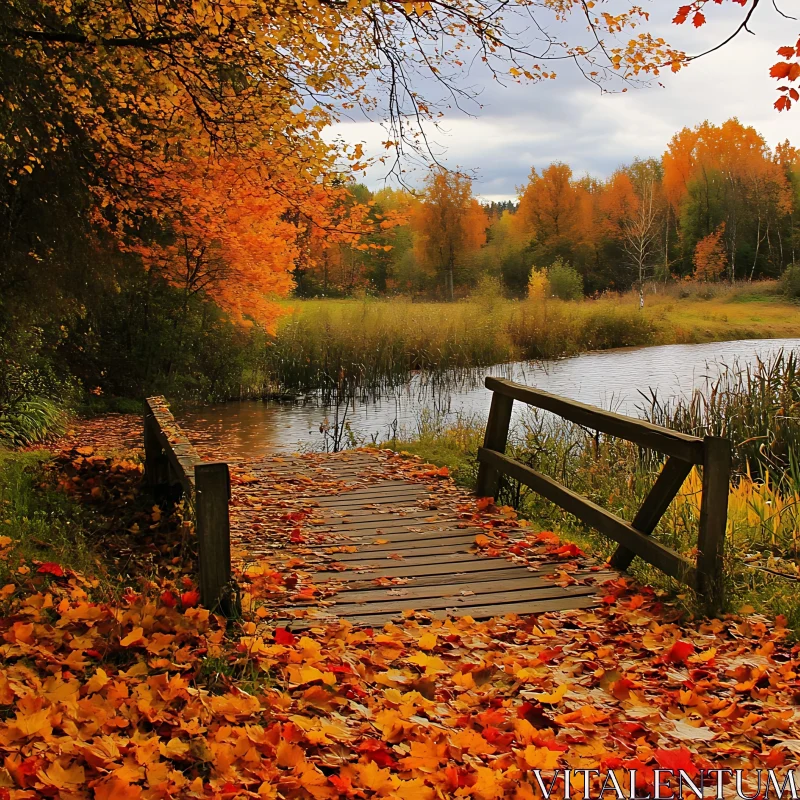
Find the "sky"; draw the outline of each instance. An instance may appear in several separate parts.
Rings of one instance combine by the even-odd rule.
[[[778,83],[768,75],[769,68],[777,59],[776,48],[795,42],[800,34],[800,22],[782,18],[768,1],[758,6],[750,24],[755,36],[744,32],[722,49],[699,60],[677,74],[662,74],[663,89],[656,85],[623,93],[602,93],[571,67],[561,67],[556,81],[501,86],[479,70],[464,76],[464,84],[479,89],[478,103],[470,105],[470,115],[456,109],[446,110],[440,130],[433,135],[440,162],[449,167],[471,171],[474,176],[474,192],[485,201],[515,199],[517,188],[525,183],[532,165],[540,169],[554,161],[568,162],[576,175],[590,174],[601,179],[635,158],[660,157],[675,131],[707,120],[718,124],[734,116],[744,123],[755,127],[772,146],[788,138],[800,145],[800,107],[779,114],[773,107]],[[738,4],[712,5],[707,14],[708,24],[699,29],[670,23],[681,0],[646,0],[641,5],[652,14],[648,30],[689,53],[701,52],[726,38],[744,16]],[[363,142],[367,155],[384,151],[380,143],[388,137],[378,122],[351,121],[338,124],[330,132],[350,143]],[[385,168],[375,167],[367,172],[365,181],[373,190],[384,186]],[[779,0],[782,12],[800,18],[800,0]],[[410,168],[407,179],[410,185],[420,185],[423,171]],[[554,29],[562,39],[570,35],[570,29]]]

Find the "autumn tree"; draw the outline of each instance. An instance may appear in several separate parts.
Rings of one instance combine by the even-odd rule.
[[[644,306],[644,285],[652,266],[653,257],[656,250],[660,232],[658,224],[658,210],[656,198],[656,182],[654,176],[646,176],[641,183],[636,204],[630,215],[625,219],[623,232],[625,252],[634,271],[640,300],[640,308]]]
[[[704,281],[714,281],[719,279],[725,271],[728,262],[726,249],[722,240],[725,226],[724,222],[719,225],[717,229],[699,241],[696,246],[693,259],[694,269],[694,279]]]
[[[717,229],[721,222],[725,222],[725,242],[728,254],[729,277],[734,280],[748,270],[753,276],[765,241],[768,261],[777,273],[786,264],[786,258],[781,252],[782,233],[792,209],[790,184],[785,170],[776,161],[763,138],[752,128],[732,119],[718,126],[705,122],[693,129],[685,129],[673,138],[663,158],[664,188],[672,210],[680,218],[683,241],[688,252],[692,252],[696,243]]]
[[[412,213],[412,227],[416,236],[416,249],[419,261],[435,274],[443,287],[444,295],[451,301],[454,297],[456,271],[464,266],[465,258],[476,251],[485,243],[488,220],[482,207],[472,195],[472,182],[467,176],[438,169],[431,172],[427,177],[422,201]]]

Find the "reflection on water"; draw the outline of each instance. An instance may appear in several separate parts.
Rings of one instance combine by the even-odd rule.
[[[471,379],[445,391],[422,382],[420,376],[413,376],[406,387],[391,397],[375,402],[357,402],[345,408],[330,409],[310,401],[301,404],[249,401],[209,405],[187,411],[177,416],[190,430],[201,434],[200,450],[206,442],[213,442],[215,450],[230,458],[245,458],[269,453],[324,448],[326,437],[320,429],[324,420],[349,422],[353,432],[360,441],[388,439],[395,428],[413,430],[424,409],[439,415],[476,414],[486,416],[491,394],[481,385],[486,375],[505,377],[560,395],[635,416],[643,401],[642,393],[654,389],[662,400],[690,394],[694,388],[702,387],[707,377],[717,375],[721,366],[737,360],[740,367],[781,350],[800,349],[800,339],[777,339],[772,340],[748,340],[691,345],[674,345],[596,352],[542,364],[520,362],[476,370]]]

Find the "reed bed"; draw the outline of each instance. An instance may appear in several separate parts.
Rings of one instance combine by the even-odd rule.
[[[729,365],[720,365],[720,375],[707,381],[704,387],[694,392],[691,398],[663,402],[652,392],[643,414],[652,422],[700,437],[707,434],[728,437],[734,445],[734,468],[740,476],[749,475],[762,482],[769,478],[780,488],[800,488],[799,470],[800,446],[800,365],[797,352],[781,351],[768,360],[742,366],[736,361]]]
[[[637,295],[615,295],[584,301],[535,300],[513,301],[496,296],[476,297],[456,303],[415,302],[407,298],[347,300],[293,300],[274,337],[270,339],[254,369],[255,386],[247,392],[298,394],[320,393],[326,401],[376,397],[406,383],[411,371],[424,371],[431,382],[456,383],[468,370],[511,361],[560,358],[586,351],[630,346],[740,338],[800,336],[800,316],[795,305],[784,302],[763,287],[705,289],[657,286],[648,296],[646,308],[639,310]]]

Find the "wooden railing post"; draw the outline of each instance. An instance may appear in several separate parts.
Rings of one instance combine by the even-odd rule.
[[[155,421],[147,403],[145,403],[143,426],[144,428],[145,480],[149,488],[156,494],[163,489],[168,482],[168,461],[165,455],[155,427]]]
[[[730,440],[719,437],[705,436],[704,441],[704,451],[701,506],[699,526],[697,572],[697,591],[704,599],[708,613],[717,613],[722,607],[724,600],[723,569],[724,563],[724,549],[727,525],[727,511],[732,458]]]
[[[195,508],[199,555],[199,580],[202,605],[212,610],[218,608],[228,616],[236,611],[231,581],[231,556],[229,510],[230,484],[229,468],[225,462],[201,463],[195,466]]]
[[[505,452],[508,436],[513,405],[513,398],[494,391],[492,398],[491,405],[484,438],[484,448],[501,453]],[[497,469],[481,461],[479,465],[476,488],[476,492],[479,497],[496,497],[499,485],[499,473]]]

